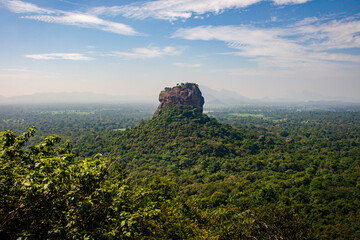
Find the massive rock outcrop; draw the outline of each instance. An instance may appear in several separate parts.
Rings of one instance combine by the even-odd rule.
[[[165,107],[172,104],[177,105],[189,105],[194,107],[202,113],[203,111],[204,99],[199,89],[197,84],[191,83],[183,83],[171,88],[165,88],[165,90],[161,91],[159,97],[160,104],[157,109],[153,116],[159,115]]]

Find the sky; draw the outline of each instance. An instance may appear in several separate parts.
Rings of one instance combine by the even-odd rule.
[[[330,98],[344,98],[360,102],[360,0],[143,0],[103,0],[0,0],[0,96],[8,97],[38,93],[59,92],[90,92],[137,98],[156,98],[162,89],[184,82],[194,82],[216,90],[227,89],[249,98],[301,98],[309,95]]]

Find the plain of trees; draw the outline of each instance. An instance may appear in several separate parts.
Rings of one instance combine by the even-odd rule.
[[[198,112],[190,107],[176,106],[170,107],[159,116],[149,119],[154,108],[147,106],[82,106],[60,107],[0,108],[0,141],[0,237],[8,239],[233,239],[360,239],[360,134],[360,111],[354,106],[347,108],[307,109],[296,107],[242,107],[223,109],[211,112],[209,116]]]

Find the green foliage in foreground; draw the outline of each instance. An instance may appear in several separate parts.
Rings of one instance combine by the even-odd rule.
[[[1,145],[0,166],[1,175],[0,192],[0,238],[5,239],[252,239],[256,238],[265,239],[281,238],[286,239],[303,239],[307,237],[300,219],[282,207],[268,205],[266,213],[255,209],[242,211],[234,205],[222,206],[214,210],[202,210],[196,207],[194,203],[177,195],[179,186],[167,178],[156,178],[150,182],[144,181],[142,187],[125,182],[125,174],[117,168],[109,164],[109,160],[99,156],[92,159],[76,159],[68,143],[63,149],[56,146],[60,139],[56,136],[46,137],[43,142],[24,151],[23,146],[36,131],[31,127],[29,131],[19,136],[10,131],[2,132],[0,136]]]
[[[0,168],[0,235],[2,239],[16,239],[20,237],[24,239],[112,239],[135,239],[142,236],[157,236],[156,232],[151,232],[152,225],[157,225],[155,219],[161,212],[161,205],[166,203],[167,199],[172,196],[173,190],[170,183],[166,186],[166,191],[161,191],[162,186],[160,181],[149,184],[147,189],[132,188],[124,182],[124,173],[120,171],[115,172],[109,164],[109,160],[99,156],[92,159],[76,159],[68,143],[63,149],[55,145],[61,140],[56,136],[46,137],[43,142],[24,151],[23,146],[35,132],[34,127],[24,134],[19,137],[10,131],[2,132],[0,136],[1,143]],[[113,172],[109,177],[109,170]]]

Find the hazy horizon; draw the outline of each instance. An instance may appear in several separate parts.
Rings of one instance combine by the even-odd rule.
[[[37,93],[8,97],[0,96],[0,105],[17,104],[59,104],[63,103],[86,104],[134,104],[145,104],[158,105],[158,95],[162,89],[152,96],[139,96],[129,95],[125,96],[90,92],[49,92]],[[328,97],[309,92],[305,92],[286,98],[248,98],[241,95],[234,91],[227,89],[216,90],[203,85],[199,87],[205,99],[205,105],[209,107],[224,106],[232,106],[246,104],[280,104],[282,105],[308,103],[325,103],[338,105],[339,104],[360,104],[360,102],[355,99],[343,97]]]
[[[190,0],[121,1],[111,0],[107,1],[63,0],[48,1],[42,0],[0,0],[0,30],[1,34],[0,79],[0,96],[10,97],[52,92],[63,93],[86,92],[134,98],[155,99],[164,87],[170,87],[182,82],[194,82],[218,91],[228,90],[250,99],[336,99],[360,102],[360,3],[356,0],[269,0],[244,0],[226,1],[206,0],[200,1]]]

